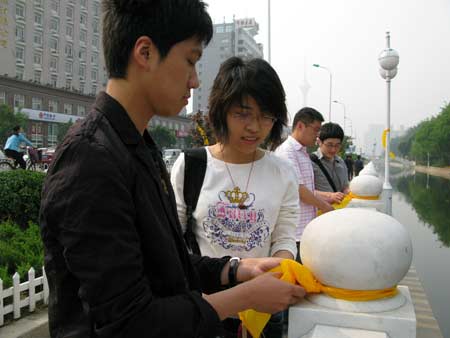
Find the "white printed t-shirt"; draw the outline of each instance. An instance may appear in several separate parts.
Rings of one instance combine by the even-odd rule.
[[[228,255],[242,257],[264,257],[271,256],[278,251],[287,250],[296,256],[295,230],[299,217],[299,206],[298,187],[293,170],[286,161],[281,160],[272,153],[266,152],[263,157],[255,162],[250,179],[247,192],[250,196],[245,203],[247,209],[238,209],[238,203],[233,203],[227,197],[227,192],[232,191],[234,187],[224,162],[213,157],[207,146],[207,166],[203,184],[196,209],[193,215],[198,225],[193,231],[196,236],[202,255],[213,257],[220,257]],[[183,196],[184,174],[184,154],[180,154],[171,171],[171,180],[176,198],[178,215],[184,231],[186,220],[186,207]],[[227,164],[234,181],[242,193],[245,189],[251,164]]]

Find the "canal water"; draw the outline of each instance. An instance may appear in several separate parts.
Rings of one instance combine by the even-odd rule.
[[[450,180],[419,173],[413,175],[399,177],[391,180],[394,189],[393,198],[393,216],[400,222],[406,226],[410,233],[413,245],[413,265],[415,266],[434,314],[439,324],[444,338],[450,338]]]

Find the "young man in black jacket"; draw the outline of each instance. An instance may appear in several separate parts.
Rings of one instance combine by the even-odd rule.
[[[203,2],[195,0],[104,0],[103,45],[109,79],[106,91],[99,94],[89,115],[71,128],[58,150],[43,187],[40,221],[45,251],[45,266],[50,288],[49,323],[51,337],[215,337],[221,333],[221,320],[248,308],[271,313],[280,311],[304,297],[304,289],[279,280],[277,274],[263,273],[280,263],[276,258],[250,259],[211,258],[189,255],[184,244],[170,181],[158,150],[146,128],[152,116],[174,116],[187,104],[191,89],[199,86],[195,65],[212,36],[212,24]],[[244,282],[232,288],[238,282]]]

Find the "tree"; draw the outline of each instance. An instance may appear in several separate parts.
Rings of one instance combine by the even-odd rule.
[[[59,125],[58,126],[57,140],[58,144],[63,140],[67,132],[73,124],[72,119],[69,119],[69,121],[65,123],[63,123]]]
[[[11,135],[13,127],[19,125],[23,128],[26,129],[28,122],[28,117],[23,113],[19,111],[15,113],[13,108],[9,106],[4,104],[0,104],[0,146],[3,147],[6,142],[7,138]]]
[[[159,126],[157,126],[151,127],[149,131],[150,132],[152,137],[155,142],[161,149],[165,148],[169,148],[175,145],[177,140],[174,134],[171,130],[166,127],[157,125]]]
[[[194,124],[192,132],[192,147],[201,147],[207,145],[212,145],[216,143],[216,140],[213,133],[208,117],[206,116],[199,110],[199,111],[191,116],[191,118]]]

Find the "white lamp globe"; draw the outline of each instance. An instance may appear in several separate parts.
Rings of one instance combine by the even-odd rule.
[[[387,70],[389,71],[394,69],[398,66],[399,62],[399,55],[397,51],[391,48],[387,48],[381,52],[378,58],[379,63],[382,69]]]

